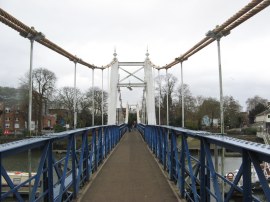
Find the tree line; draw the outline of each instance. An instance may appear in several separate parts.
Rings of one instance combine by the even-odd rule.
[[[42,123],[42,115],[48,113],[49,109],[61,109],[66,111],[65,115],[58,116],[58,125],[63,125],[59,120],[64,120],[65,124],[69,124],[71,128],[73,127],[74,101],[75,94],[77,98],[76,107],[76,111],[78,116],[77,127],[86,127],[92,125],[92,115],[94,112],[95,120],[95,125],[101,125],[102,97],[102,91],[99,87],[90,88],[84,92],[79,89],[74,90],[75,87],[67,86],[57,89],[56,84],[57,79],[55,73],[44,68],[38,68],[33,70],[33,106],[32,113],[33,119],[38,123]],[[181,126],[182,120],[182,93],[184,93],[185,126],[186,128],[198,130],[205,129],[202,123],[203,116],[207,116],[211,120],[209,128],[214,128],[213,120],[220,118],[220,103],[216,98],[199,96],[193,96],[187,84],[183,86],[184,92],[179,84],[177,87],[177,78],[171,74],[167,74],[167,76],[163,75],[155,78],[156,94],[155,101],[157,120],[157,124],[159,120],[159,102],[160,104],[161,124],[166,126],[167,122],[166,118],[167,104],[167,95],[168,93],[169,116],[169,125],[176,126]],[[225,128],[239,128],[254,123],[255,115],[267,109],[268,105],[268,100],[257,96],[247,99],[247,113],[242,113],[242,107],[237,100],[230,96],[224,96],[224,120]],[[25,116],[25,120],[27,120],[29,93],[29,72],[20,79],[20,87],[16,89],[0,87],[0,101],[7,100],[17,100],[20,104],[20,110],[24,112]],[[107,105],[108,93],[103,90],[104,100],[104,123],[106,123],[107,115]],[[38,131],[40,132],[42,128],[41,124],[38,124]],[[94,95],[94,107],[92,100]]]
[[[160,102],[161,125],[166,125],[167,123],[166,112],[167,114],[167,95],[168,93],[169,119],[169,125],[176,126],[181,126],[182,120],[182,93],[184,94],[185,127],[191,129],[200,130],[206,128],[202,124],[202,120],[205,115],[211,120],[209,128],[214,128],[213,119],[219,119],[220,115],[220,101],[213,97],[193,96],[187,84],[184,84],[183,89],[183,93],[182,90],[181,85],[177,85],[177,78],[171,74],[161,75],[155,79],[156,85],[156,96],[155,100],[156,104],[156,108],[157,120],[159,119],[159,104]],[[224,97],[223,105],[224,115],[224,121],[225,129],[240,128],[247,126],[254,123],[255,117],[258,114],[268,109],[268,100],[261,97],[257,95],[253,97],[246,100],[247,112],[242,111],[243,107],[238,103],[240,102],[233,97],[229,95]]]

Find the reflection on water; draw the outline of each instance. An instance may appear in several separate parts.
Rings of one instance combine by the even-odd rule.
[[[28,154],[27,150],[26,152],[19,153],[10,157],[3,158],[2,163],[4,168],[8,171],[15,171],[28,172],[29,168]],[[31,155],[31,164],[32,170],[33,172],[37,170],[40,158],[40,151],[38,150],[32,150]]]

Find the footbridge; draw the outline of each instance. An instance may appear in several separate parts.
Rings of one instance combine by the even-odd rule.
[[[237,139],[218,134],[213,134],[200,131],[194,131],[175,127],[138,124],[130,133],[126,125],[91,127],[38,137],[0,145],[1,175],[1,201],[12,199],[18,201],[27,201],[24,194],[25,190],[29,191],[30,201],[70,201],[74,200],[83,201],[176,201],[180,200],[195,201],[229,201],[236,196],[241,196],[243,201],[270,201],[270,190],[266,176],[260,165],[264,162],[270,162],[270,146],[266,145]],[[212,149],[215,145],[238,154],[241,156],[237,173],[231,178],[224,176],[214,166],[212,155]],[[25,153],[25,161],[32,165],[29,176],[23,178],[18,175],[15,177],[8,173],[7,161],[20,153]],[[254,178],[256,174],[263,195],[257,195],[254,191]],[[65,142],[64,152],[59,154],[52,148],[61,142]],[[198,153],[190,150],[190,140],[195,140],[199,142]],[[38,154],[34,164],[28,151]]]
[[[150,59],[147,49],[145,61],[135,62],[119,62],[115,50],[113,59],[108,65],[98,66],[89,63],[73,54],[46,38],[44,34],[26,25],[5,11],[0,8],[0,21],[11,28],[30,41],[30,68],[29,81],[28,130],[31,136],[32,106],[32,69],[33,49],[34,41],[69,59],[74,65],[74,72],[73,129],[58,133],[29,137],[23,140],[0,145],[0,162],[1,174],[0,183],[1,201],[131,201],[230,201],[235,200],[250,201],[270,201],[270,190],[269,186],[270,174],[269,166],[270,160],[270,145],[236,139],[228,136],[224,132],[223,86],[222,79],[220,45],[222,37],[228,36],[233,29],[270,5],[270,0],[253,0],[238,12],[222,24],[207,32],[204,38],[183,54],[168,64],[161,66],[155,65]],[[220,133],[215,134],[203,131],[196,131],[185,128],[184,92],[182,96],[182,127],[169,126],[169,105],[167,92],[167,106],[166,125],[161,125],[160,108],[160,92],[157,98],[159,105],[155,101],[153,72],[163,70],[167,71],[177,64],[181,64],[181,87],[183,93],[183,63],[193,55],[216,40],[217,41],[220,96]],[[108,117],[107,123],[103,118],[105,110],[103,96],[102,92],[102,125],[95,125],[94,108],[94,92],[92,98],[92,127],[77,128],[77,121],[76,68],[78,64],[86,67],[92,70],[92,88],[95,80],[94,71],[102,71],[102,91],[103,93],[103,69],[110,69],[109,101],[107,113]],[[128,123],[130,104],[124,109],[120,90],[124,87],[129,89],[136,88],[142,88],[141,104],[132,103],[136,108],[137,118],[132,127]],[[239,157],[237,161],[229,164],[235,168],[233,172],[224,172],[225,163],[224,158],[227,151]],[[125,68],[130,66],[138,68],[133,72]],[[126,72],[127,76],[120,78],[120,71]],[[127,82],[130,77],[136,78],[136,82]],[[137,75],[138,71],[143,71],[143,78]],[[16,165],[18,157],[22,165]],[[15,166],[19,166],[19,171],[14,171]],[[120,110],[116,109],[119,104]]]

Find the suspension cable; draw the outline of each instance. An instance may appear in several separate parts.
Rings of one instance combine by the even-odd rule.
[[[216,27],[216,28],[208,32],[211,32],[217,35],[220,35],[220,37],[228,35],[232,29],[233,29],[242,23],[261,11],[265,8],[270,5],[270,0],[253,0],[243,8],[230,18],[221,25]],[[191,56],[216,40],[209,36],[206,36],[206,37],[196,44],[190,49],[179,57],[175,58],[176,59],[172,62],[162,67],[162,69],[166,69],[170,68],[175,65],[186,60]]]
[[[0,7],[0,21],[8,26],[13,29],[19,32],[21,36],[28,38],[32,36],[35,36],[42,33],[37,31],[32,27],[29,27],[2,9]],[[82,65],[92,69],[102,69],[105,67],[99,67],[92,64],[90,64],[86,62],[74,55],[73,55],[59,46],[44,37],[45,38],[37,39],[36,41],[41,44],[54,51],[58,53],[72,61],[76,62]]]

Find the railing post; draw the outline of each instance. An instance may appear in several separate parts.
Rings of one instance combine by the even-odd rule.
[[[205,202],[206,200],[206,194],[205,190],[206,181],[205,164],[205,153],[204,146],[202,138],[200,140],[200,185],[201,183],[200,190],[200,200],[201,202]]]
[[[158,139],[158,149],[159,153],[158,151],[158,156],[159,162],[162,162],[162,133],[160,127],[157,127]]]
[[[77,181],[77,177],[81,177],[79,176],[77,176],[76,167],[76,155],[75,140],[75,134],[72,134],[71,138],[72,144],[71,148],[72,156],[72,177],[73,191],[73,195],[75,199],[77,196],[78,191],[77,188],[78,190]]]
[[[98,133],[98,137],[99,151],[99,158],[100,164],[103,160],[103,151],[102,136],[102,128],[99,128]]]
[[[86,141],[85,139],[86,143],[85,148],[84,165],[85,171],[86,181],[89,181],[90,177],[89,172],[91,168],[91,166],[89,166],[88,161],[89,154],[89,150],[88,135],[88,130],[87,133],[85,135]],[[90,159],[90,163],[91,165],[91,161]]]
[[[94,169],[96,172],[98,165],[97,156],[97,152],[96,137],[96,132],[95,128],[93,129],[92,130],[92,144],[94,159]]]
[[[252,201],[251,177],[251,163],[248,152],[244,150],[242,153],[242,157],[243,165],[244,169],[243,170],[243,201]]]
[[[173,167],[174,165],[173,166],[174,156],[173,143],[174,145],[173,140],[173,134],[169,132],[170,142],[170,162],[169,166],[170,164],[169,171],[169,176],[170,180],[173,180],[173,169],[174,169]]]
[[[53,154],[52,150],[53,148],[53,143],[50,139],[49,143],[48,156],[47,160],[48,160],[47,164],[48,172],[47,170],[48,174],[48,195],[47,200],[45,198],[44,201],[52,201],[53,201],[54,197],[53,188],[53,167],[54,167],[52,158]]]
[[[166,158],[168,153],[167,148],[168,150],[167,144],[168,136],[166,131],[162,130],[163,134],[163,169],[166,170],[167,168],[167,158]]]
[[[186,173],[185,164],[185,146],[184,141],[185,143],[185,138],[184,134],[181,134],[181,146],[180,163],[180,194],[182,198],[184,198],[185,190],[185,171]]]
[[[108,127],[105,127],[104,130],[104,156],[105,154],[104,158],[108,157],[107,156],[107,141],[108,143],[107,139],[107,135]]]

